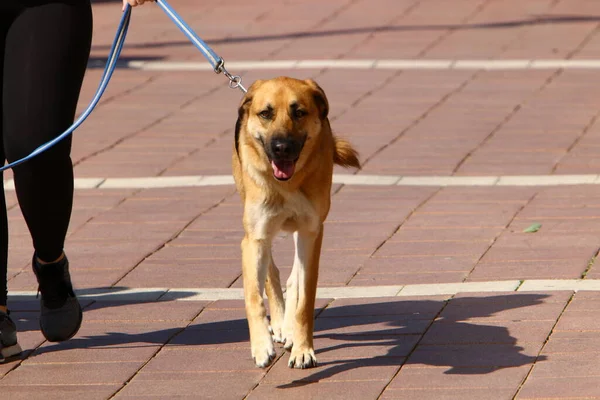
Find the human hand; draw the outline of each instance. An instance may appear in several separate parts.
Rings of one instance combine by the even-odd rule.
[[[126,5],[128,4],[132,7],[133,7],[144,4],[146,2],[151,1],[155,1],[153,0],[123,0],[123,5],[122,10],[125,10]]]

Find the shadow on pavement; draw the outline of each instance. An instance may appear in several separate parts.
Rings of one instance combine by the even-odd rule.
[[[452,300],[446,308],[446,301],[430,300],[394,300],[387,302],[340,306],[327,309],[316,319],[315,330],[316,352],[322,361],[313,374],[279,387],[283,388],[304,385],[332,377],[344,371],[371,366],[407,365],[414,364],[449,367],[445,374],[487,374],[501,369],[521,366],[541,361],[546,358],[526,355],[518,342],[527,342],[529,338],[515,338],[497,317],[493,325],[486,325],[485,319],[503,311],[541,304],[546,295],[536,294],[515,294],[486,297],[463,297]],[[235,319],[218,322],[200,323],[184,328],[176,328],[138,333],[107,332],[103,334],[76,338],[62,344],[48,344],[36,350],[33,355],[76,348],[98,348],[106,346],[127,348],[167,343],[171,346],[224,346],[237,343],[247,343],[250,357],[246,319]],[[20,321],[19,329],[26,328],[27,324]],[[96,302],[94,308],[102,307],[102,302]],[[325,347],[319,347],[320,342],[329,344]],[[345,356],[341,359],[338,352],[344,352]],[[377,345],[378,353],[371,351]],[[477,321],[469,322],[474,317]]]
[[[208,45],[220,45],[285,40],[309,38],[315,38],[385,32],[408,32],[423,31],[456,30],[501,29],[506,29],[549,24],[566,24],[596,22],[600,22],[600,16],[588,15],[541,15],[525,19],[512,21],[503,21],[484,23],[454,25],[456,24],[423,25],[377,26],[319,31],[307,31],[250,36],[238,36],[205,40]],[[128,44],[125,46],[129,48],[146,49],[193,45],[187,40],[178,40],[178,41],[144,43],[134,43]],[[108,50],[110,45],[93,45],[92,50]],[[197,31],[201,36],[201,26],[197,26]]]

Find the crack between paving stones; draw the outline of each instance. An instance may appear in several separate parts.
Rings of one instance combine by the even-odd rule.
[[[325,24],[329,22],[356,3],[361,0],[350,0],[345,4],[333,11],[332,13],[316,22],[308,31],[312,31]],[[284,43],[278,48],[268,53],[266,57],[267,59],[275,56],[283,50],[289,48],[291,44],[295,42],[300,39],[294,38]]]
[[[401,228],[414,214],[430,200],[438,194],[444,188],[439,188],[432,193],[432,194],[428,196],[414,208],[410,212],[387,238],[383,240],[369,256],[369,260],[378,252],[380,248],[384,246]],[[345,284],[347,287],[353,279],[358,275],[362,267],[360,267],[348,280]]]
[[[368,42],[374,38],[377,33],[384,31],[385,27],[393,26],[399,22],[407,16],[419,6],[423,2],[420,0],[415,0],[412,4],[408,5],[402,12],[394,17],[382,26],[376,27],[368,33],[367,37],[362,40],[354,45],[347,51],[334,58],[338,59],[342,59],[353,52],[358,48],[362,46],[368,45]]]
[[[484,10],[489,4],[496,0],[484,0],[469,14],[461,20],[457,26],[449,28],[443,33],[435,39],[420,52],[417,56],[417,58],[421,58],[445,40],[453,33],[459,30],[459,28],[466,24],[473,18],[478,14]]]
[[[73,163],[73,168],[85,161],[95,156],[113,148],[118,144],[130,137],[140,132],[141,131],[137,131],[132,134],[126,136],[118,140],[112,144],[106,147],[84,156],[80,159],[74,162]],[[130,94],[159,78],[163,74],[151,75],[147,80],[120,94],[112,97],[109,99],[115,99],[124,95]],[[106,103],[106,102],[98,104],[98,108],[99,107]]]
[[[387,389],[394,380],[400,373],[403,367],[409,360],[412,355],[416,350],[426,334],[448,305],[451,300],[454,299],[455,295],[451,295],[445,302],[445,303],[438,312],[424,331],[419,339],[412,348],[406,356],[403,363],[401,364],[399,368],[389,381],[381,391],[377,397],[377,400],[381,399],[381,398]]]
[[[386,144],[377,149],[362,162],[361,169],[372,160],[388,148],[397,142],[409,131],[415,127],[432,113],[444,104],[449,98],[463,90],[479,73],[480,71],[473,73],[461,84],[444,95],[436,102],[406,127],[395,137]],[[399,76],[403,72],[400,70],[385,81],[377,90],[383,87]],[[354,174],[358,173],[360,171],[356,171]]]
[[[217,85],[199,95],[193,97],[182,104],[176,109],[170,112],[137,130],[121,137],[111,144],[88,155],[83,157],[72,165],[75,167],[92,158],[105,153],[115,148],[120,144],[157,125],[164,121],[194,102],[205,97],[209,96],[218,90],[223,85]],[[153,80],[161,75],[157,75],[150,78]]]
[[[476,78],[480,71],[476,71],[467,77],[465,81],[457,87],[449,91],[405,128],[399,132],[399,134],[386,144],[382,146],[366,158],[361,164],[361,169],[373,159],[402,138],[405,134],[416,126],[442,105],[451,97],[455,94],[461,92],[470,82]],[[370,96],[390,83],[395,79],[402,74],[403,70],[399,70],[386,79],[382,84],[367,92],[342,113],[336,116],[337,119],[342,116],[351,109],[355,107],[366,98]],[[418,54],[416,58],[421,58],[452,33],[459,28],[453,28],[437,38]],[[461,24],[467,23],[470,19],[474,18],[477,14],[484,10],[491,0],[483,2],[470,14],[461,21]],[[357,170],[352,174],[355,175],[361,170]],[[332,119],[332,123],[335,119],[335,118]]]
[[[214,301],[201,308],[201,309],[195,316],[191,318],[186,326],[181,328],[168,338],[164,344],[160,346],[154,354],[134,372],[128,380],[123,383],[120,389],[119,389],[108,398],[110,400],[115,398],[118,394],[124,390],[127,386],[140,372],[145,366],[158,356],[158,355],[163,349],[167,345],[176,337],[187,329],[202,313],[210,304],[214,303]]]
[[[554,174],[558,168],[560,164],[564,159],[580,142],[588,132],[595,124],[600,116],[600,109],[590,120],[584,128],[582,132],[573,142],[552,168],[551,173]],[[600,24],[597,24],[596,28],[589,34],[584,39],[576,49],[571,53],[569,58],[573,56],[583,48],[600,30]]]
[[[156,247],[153,251],[150,252],[145,256],[129,270],[122,276],[115,281],[111,286],[112,288],[125,278],[132,272],[142,263],[151,256],[162,249],[174,240],[192,224],[204,215],[214,209],[218,207],[222,204],[229,198],[236,194],[232,192],[222,197],[218,202],[205,209],[199,213],[194,217],[180,229],[174,233],[171,237],[161,245]]]
[[[560,314],[556,320],[540,349],[537,354],[535,360],[531,366],[528,372],[521,382],[514,395],[511,400],[516,400],[518,396],[526,382],[531,375],[536,365],[537,361],[542,353],[554,331],[559,322],[567,308],[573,300],[575,296],[575,292],[573,292],[570,297],[567,301]]]
[[[553,167],[551,171],[552,174],[555,174],[559,166],[565,158],[581,141],[592,127],[593,127],[600,116],[600,109],[590,120],[584,128],[582,132],[573,142],[559,159]]]
[[[514,107],[512,111],[473,149],[466,154],[459,162],[453,170],[452,175],[455,175],[459,170],[472,156],[476,152],[488,143],[502,127],[503,127],[529,102],[545,90],[549,85],[563,74],[564,68],[559,68],[549,76],[540,87],[527,97],[521,103]],[[600,31],[600,22],[577,46],[577,47],[566,55],[565,59],[570,60],[592,39],[594,35]],[[591,127],[600,115],[599,111],[584,129],[582,135],[572,143],[565,153],[553,167],[551,171],[554,174],[559,164],[569,152],[579,141]],[[556,0],[548,9],[551,10],[562,0]],[[510,47],[511,44],[516,42],[521,36],[517,36],[517,38],[507,45],[504,50]]]
[[[492,242],[489,246],[478,259],[472,269],[468,273],[466,277],[461,281],[466,283],[470,276],[474,271],[485,256],[491,249],[497,241],[500,236],[504,233],[522,211],[527,206],[536,198],[539,192],[537,192],[532,196],[518,209],[510,220],[500,232],[493,238]],[[521,283],[518,287],[522,286],[522,281]]]
[[[600,253],[600,248],[598,248],[595,253],[590,259],[585,270],[582,274],[580,278],[581,279],[585,279],[587,275],[593,266],[598,257],[598,256]]]

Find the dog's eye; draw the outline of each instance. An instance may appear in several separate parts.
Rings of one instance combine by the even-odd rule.
[[[272,112],[269,110],[264,110],[259,113],[258,112],[258,116],[262,118],[263,119],[268,120],[272,118]]]
[[[294,118],[299,119],[307,115],[307,112],[303,110],[299,109],[297,109],[293,111],[293,114]]]

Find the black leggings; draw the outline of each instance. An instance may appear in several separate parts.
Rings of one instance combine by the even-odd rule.
[[[92,32],[92,16],[90,0],[0,0],[0,136],[0,159],[13,161],[26,155],[43,143],[57,136],[70,126],[74,120],[77,103],[90,51]],[[67,138],[48,151],[14,169],[14,180],[18,201],[32,238],[36,256],[45,261],[53,261],[62,254],[71,214],[73,198],[73,165],[70,157],[71,139]],[[8,225],[3,184],[0,183],[0,269],[0,305],[6,305],[7,291]]]

